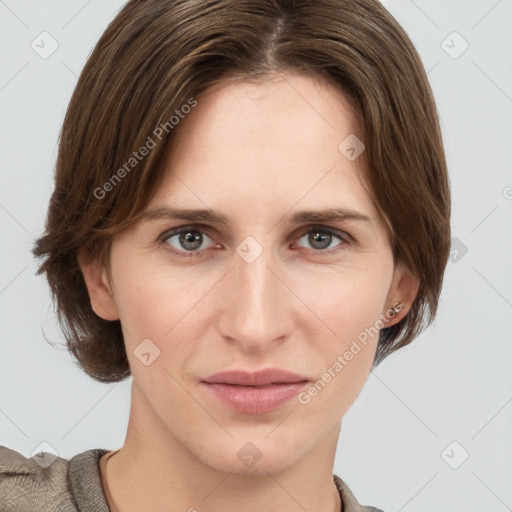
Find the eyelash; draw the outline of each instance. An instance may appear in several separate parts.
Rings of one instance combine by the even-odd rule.
[[[189,258],[200,254],[207,249],[196,251],[178,251],[168,244],[167,240],[172,237],[187,231],[194,231],[213,239],[208,230],[198,225],[187,225],[178,227],[164,232],[158,237],[157,242],[163,244],[165,250],[169,252],[175,256]],[[335,230],[331,228],[320,226],[313,226],[302,232],[297,236],[300,238],[307,234],[315,231],[332,236],[339,239],[341,243],[333,249],[323,250],[314,250],[313,255],[331,255],[336,253],[343,249],[346,245],[355,242],[354,238],[346,232]]]

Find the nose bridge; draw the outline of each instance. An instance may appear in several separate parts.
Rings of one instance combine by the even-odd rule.
[[[257,248],[251,247],[249,241],[249,251],[244,255],[240,255],[243,245],[240,246],[237,251],[239,258],[235,265],[235,274],[241,295],[248,304],[255,310],[261,310],[263,306],[269,302],[273,293],[272,289],[276,283],[272,282],[274,277],[268,268],[272,266],[271,249],[261,250],[261,254],[255,254]]]
[[[236,249],[234,257],[234,267],[229,279],[232,293],[224,311],[224,334],[248,346],[272,341],[286,334],[285,307],[285,298],[282,294],[282,284],[270,269],[276,267],[277,263],[273,257],[273,251],[252,237],[247,237]],[[265,239],[269,243],[271,236]]]
[[[237,248],[237,256],[235,266],[236,283],[239,288],[238,292],[242,309],[247,309],[246,313],[253,317],[260,315],[262,322],[271,309],[272,303],[275,300],[276,286],[275,278],[268,267],[272,267],[272,251],[267,242],[265,247],[253,237],[247,237]]]

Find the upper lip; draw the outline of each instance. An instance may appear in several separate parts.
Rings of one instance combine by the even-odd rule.
[[[202,380],[207,383],[218,383],[247,386],[255,386],[282,383],[294,383],[310,380],[306,377],[283,369],[275,368],[268,368],[260,371],[250,372],[243,370],[234,370],[217,373]]]

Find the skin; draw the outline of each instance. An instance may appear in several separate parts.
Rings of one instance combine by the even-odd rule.
[[[364,154],[352,162],[337,149],[346,136],[359,133],[355,116],[341,92],[324,83],[290,71],[263,82],[236,81],[219,84],[198,97],[198,105],[182,120],[173,140],[163,183],[147,207],[216,208],[229,217],[230,225],[165,219],[140,221],[114,238],[110,256],[110,273],[90,262],[81,266],[95,313],[105,319],[121,321],[133,378],[129,424],[124,446],[108,463],[106,475],[115,505],[121,511],[239,511],[242,502],[244,511],[339,511],[342,505],[332,479],[334,460],[342,419],[364,386],[374,358],[378,337],[369,337],[366,345],[306,406],[293,399],[273,412],[257,415],[242,414],[228,409],[199,386],[200,380],[217,372],[232,369],[256,370],[275,366],[318,380],[365,328],[370,327],[396,302],[405,302],[404,308],[384,325],[389,326],[404,318],[417,291],[417,281],[400,264],[394,265],[387,228],[364,187]],[[317,210],[329,207],[353,208],[370,217],[371,223],[353,220],[333,221],[319,226],[350,234],[356,240],[348,244],[333,236],[327,249],[309,236],[316,224],[291,225],[288,217],[299,209]],[[192,225],[209,229],[192,258],[172,255],[166,246],[188,254],[177,236],[158,242],[159,236],[172,228]],[[235,251],[248,235],[254,238],[264,251],[250,264]],[[161,353],[149,366],[143,365],[133,352],[148,337]],[[236,453],[250,441],[261,452],[261,459],[250,468],[241,463]],[[332,254],[321,254],[328,249],[338,250]]]

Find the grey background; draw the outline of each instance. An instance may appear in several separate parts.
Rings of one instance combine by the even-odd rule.
[[[440,114],[453,194],[453,253],[447,269],[437,320],[417,341],[387,359],[374,372],[344,420],[334,470],[349,484],[359,501],[391,511],[424,512],[435,510],[503,512],[512,509],[512,157],[512,1],[391,0],[384,3],[409,34],[419,52],[428,71]],[[97,383],[80,372],[65,350],[52,348],[44,339],[43,332],[54,344],[63,342],[52,312],[47,282],[35,275],[36,266],[29,251],[35,238],[41,234],[51,190],[57,140],[64,113],[78,75],[97,39],[121,6],[122,0],[55,1],[0,0],[0,156],[1,160],[0,207],[1,242],[0,289],[0,443],[29,457],[42,446],[68,458],[88,448],[118,449],[123,443],[128,420],[131,380],[112,385]],[[43,30],[59,43],[55,52],[44,60],[30,47],[33,41],[40,44]],[[454,31],[470,44],[466,51],[454,58],[463,48],[463,41]],[[46,51],[52,42],[46,38]]]

